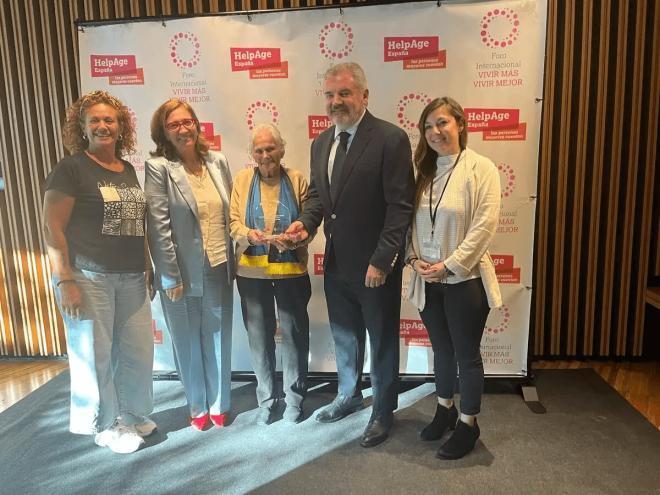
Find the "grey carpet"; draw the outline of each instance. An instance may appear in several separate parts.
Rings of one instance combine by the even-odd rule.
[[[232,399],[236,415],[230,427],[200,433],[189,429],[181,385],[177,382],[155,382],[156,409],[153,416],[160,429],[139,452],[123,456],[95,446],[91,437],[68,434],[68,374],[62,374],[0,415],[0,494],[222,494],[254,492],[266,494],[349,493],[365,494],[402,493],[420,494],[443,493],[562,493],[579,494],[660,493],[660,433],[591,370],[560,370],[538,373],[539,396],[549,411],[544,415],[533,415],[518,396],[510,394],[485,394],[480,423],[483,434],[474,453],[460,461],[439,461],[433,455],[440,442],[419,442],[418,431],[429,421],[435,406],[430,383],[402,393],[391,439],[372,449],[362,449],[357,442],[370,414],[369,408],[331,425],[320,425],[310,418],[298,425],[287,425],[280,421],[264,428],[255,425],[254,384],[235,384]],[[310,412],[331,400],[332,394],[312,392],[305,406]]]

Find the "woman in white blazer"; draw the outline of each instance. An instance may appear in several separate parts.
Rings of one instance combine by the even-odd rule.
[[[200,124],[192,107],[186,102],[171,98],[157,109],[151,120],[151,136],[157,148],[145,165],[145,189],[148,205],[148,239],[155,270],[154,287],[159,290],[164,315],[173,341],[178,371],[183,384],[190,411],[190,426],[200,431],[206,430],[209,420],[219,428],[225,425],[230,406],[232,310],[233,306],[234,255],[229,232],[229,202],[232,180],[227,160],[222,153],[211,151],[200,130]]]

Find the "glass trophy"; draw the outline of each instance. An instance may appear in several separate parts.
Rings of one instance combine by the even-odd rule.
[[[255,207],[253,212],[253,216],[256,221],[256,225],[263,225],[262,231],[264,240],[271,241],[282,236],[293,221],[292,215],[290,209],[285,205],[279,201],[262,201],[261,208]]]

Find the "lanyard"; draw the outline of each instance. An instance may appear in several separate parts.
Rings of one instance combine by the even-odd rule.
[[[429,211],[431,223],[431,236],[433,237],[434,233],[435,221],[437,215],[437,211],[450,179],[453,172],[462,154],[462,149],[456,159],[449,172],[449,176],[448,176],[440,195],[440,198],[433,209],[433,180],[430,185],[429,200]]]

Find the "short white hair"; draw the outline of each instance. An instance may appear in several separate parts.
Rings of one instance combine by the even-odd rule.
[[[276,144],[284,150],[286,143],[282,137],[280,132],[278,128],[273,124],[267,123],[263,123],[255,126],[252,131],[251,136],[248,147],[250,155],[254,152],[254,140],[259,133],[265,132],[269,132],[275,141]]]

